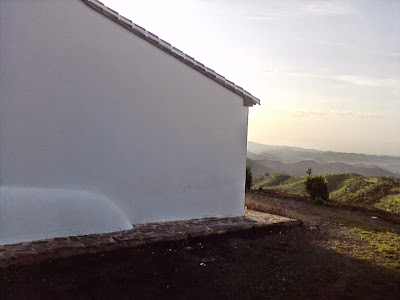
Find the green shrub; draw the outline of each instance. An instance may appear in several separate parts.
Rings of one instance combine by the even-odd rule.
[[[305,181],[304,182],[306,189],[312,203],[318,204],[322,204],[323,202],[328,200],[329,196],[328,187],[328,183],[326,177],[323,175],[312,176],[310,167],[307,172],[307,177]]]
[[[250,191],[250,190],[252,186],[253,177],[252,176],[251,166],[246,166],[246,176],[245,189],[247,192]]]

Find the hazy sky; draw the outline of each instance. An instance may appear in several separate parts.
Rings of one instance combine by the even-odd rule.
[[[260,99],[262,105],[250,108],[249,125],[249,140],[266,144],[299,146],[324,150],[400,155],[400,0],[317,1],[295,0],[194,0],[144,1],[108,0],[103,2],[134,22],[152,32],[242,87]]]

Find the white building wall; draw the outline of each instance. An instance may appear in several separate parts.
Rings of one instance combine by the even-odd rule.
[[[126,226],[125,218],[133,223],[217,216],[235,216],[243,214],[248,108],[243,105],[243,98],[232,92],[93,10],[79,0],[1,0],[0,6],[0,245],[2,228],[16,224],[5,224],[4,213],[24,210],[24,202],[31,201],[34,193],[37,205],[44,213],[39,217],[26,211],[26,219],[33,223],[38,222],[57,227],[57,220],[47,217],[60,207],[53,199],[55,189],[63,207],[70,205],[85,211],[96,211],[98,207],[95,200],[76,201],[88,194],[97,196],[104,207],[104,198],[125,214],[121,226]],[[102,229],[94,221],[92,228],[85,227],[88,233],[118,230],[119,225],[114,224]],[[22,204],[13,208],[6,204],[12,194],[19,194],[15,199]],[[55,231],[50,236],[83,233],[74,229],[69,232]],[[107,215],[107,209],[99,209],[99,214]],[[71,217],[71,222],[81,222]]]

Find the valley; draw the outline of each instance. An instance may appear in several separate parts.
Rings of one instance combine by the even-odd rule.
[[[313,174],[344,174],[353,173],[365,176],[383,176],[400,178],[400,157],[371,155],[355,153],[347,153],[328,151],[321,151],[296,147],[282,146],[274,146],[264,145],[252,142],[248,142],[247,165],[252,167],[253,174],[260,175],[266,172],[274,172],[283,173],[294,176],[303,176],[309,167],[313,169]]]

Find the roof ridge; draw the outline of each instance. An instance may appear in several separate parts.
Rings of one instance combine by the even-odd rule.
[[[228,80],[223,76],[219,74],[180,50],[174,47],[169,43],[161,39],[156,35],[148,31],[144,28],[136,24],[129,19],[124,17],[117,12],[104,5],[102,2],[95,0],[82,0],[85,4],[100,13],[129,30],[130,31],[171,55],[183,62],[187,65],[191,67],[237,94],[243,97],[245,106],[252,106],[256,104],[260,104],[260,100],[239,86]]]

